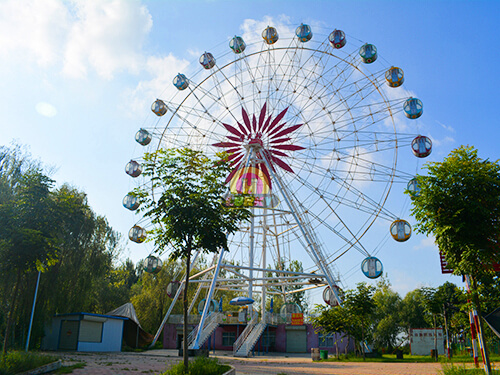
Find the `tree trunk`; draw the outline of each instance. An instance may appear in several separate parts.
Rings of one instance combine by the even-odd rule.
[[[443,306],[443,313],[445,328],[446,341],[447,345],[446,344],[447,354],[447,358],[450,359],[451,359],[451,346],[450,342],[448,329],[447,322],[446,311],[446,307],[444,303]]]
[[[365,356],[365,345],[364,332],[364,328],[362,325],[362,338],[361,345],[363,361],[365,361],[366,357]]]
[[[190,269],[191,247],[190,240],[188,243],[186,261],[186,274],[184,290],[183,297],[183,314],[184,318],[183,335],[183,359],[185,371],[187,374],[189,365],[188,358],[188,298],[188,289]]]
[[[12,317],[14,310],[17,298],[18,292],[21,276],[21,271],[19,268],[17,275],[17,279],[14,290],[10,308],[9,311],[6,323],[6,326],[3,347],[3,354],[5,355],[7,351],[8,341],[8,340],[10,333],[10,329]]]

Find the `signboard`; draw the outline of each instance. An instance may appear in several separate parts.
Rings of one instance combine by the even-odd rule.
[[[303,325],[304,323],[303,313],[292,313],[291,320],[291,325]]]
[[[453,269],[448,266],[448,264],[445,259],[444,255],[440,252],[439,253],[440,261],[442,274],[449,274],[453,273]],[[492,266],[493,270],[496,272],[500,272],[500,264],[498,263],[494,263]]]
[[[453,273],[453,269],[449,268],[444,256],[440,251],[439,253],[440,261],[442,274],[449,274]]]

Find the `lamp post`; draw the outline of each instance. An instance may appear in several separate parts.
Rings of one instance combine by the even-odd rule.
[[[34,297],[31,314],[29,327],[27,339],[26,343],[25,352],[27,352],[29,347],[30,338],[33,320],[35,307],[36,303],[37,295],[39,284],[41,271],[39,269],[37,279],[35,292]]]

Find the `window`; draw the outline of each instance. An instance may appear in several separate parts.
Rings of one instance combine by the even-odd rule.
[[[225,346],[233,346],[234,343],[236,339],[236,333],[234,332],[223,332],[222,337],[222,345]]]
[[[96,322],[92,321],[82,320],[80,323],[79,341],[84,342],[102,342],[102,336],[103,322]]]
[[[319,338],[319,346],[322,347],[334,347],[335,345],[336,338],[335,334],[328,334],[328,335],[321,333],[318,334]]]

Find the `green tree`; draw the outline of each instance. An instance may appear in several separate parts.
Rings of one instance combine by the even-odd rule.
[[[210,253],[215,253],[223,249],[228,251],[227,235],[237,232],[239,222],[249,217],[250,213],[246,210],[224,208],[221,203],[221,197],[226,189],[224,179],[229,173],[229,164],[226,158],[210,159],[198,151],[185,148],[177,150],[159,150],[144,156],[143,174],[151,179],[154,191],[159,192],[153,196],[150,191],[138,188],[135,192],[141,203],[141,211],[157,226],[152,231],[154,242],[161,251],[170,247],[172,259],[184,258],[186,266],[186,275],[183,298],[184,320],[184,366],[188,369],[187,334],[188,291],[191,256],[193,251],[201,250]]]
[[[470,275],[477,281],[488,282],[494,274],[491,266],[498,261],[498,249],[500,237],[500,163],[480,159],[475,148],[463,146],[453,151],[442,161],[425,164],[428,174],[424,176],[416,176],[421,190],[419,194],[411,196],[413,206],[412,213],[417,220],[416,231],[434,236],[439,249],[444,255],[447,262],[457,275]]]
[[[132,294],[131,301],[135,308],[139,320],[145,331],[154,334],[160,325],[171,301],[165,292],[168,285],[173,279],[175,275],[179,273],[181,266],[177,261],[171,260],[164,263],[161,269],[157,274],[153,274],[145,272],[142,273],[139,280],[132,288]],[[179,306],[175,306],[172,314],[182,314],[182,308]],[[191,289],[190,296],[193,292]]]
[[[481,326],[481,313],[476,283],[491,283],[494,277],[493,264],[497,262],[500,236],[500,164],[479,158],[475,148],[463,146],[455,150],[442,162],[436,162],[425,164],[429,174],[417,177],[421,193],[410,196],[413,204],[412,213],[418,221],[416,229],[421,233],[434,236],[437,245],[455,274],[471,276],[473,286],[473,302],[478,312]],[[486,370],[489,375],[491,371],[486,353]]]
[[[426,328],[431,326],[432,324],[428,323],[433,319],[427,318],[428,314],[425,305],[425,297],[420,289],[416,289],[407,293],[401,302],[399,310],[399,318],[401,327],[403,328],[408,338],[410,337],[410,328]]]
[[[11,199],[0,203],[0,256],[2,260],[2,269],[15,274],[15,282],[9,306],[4,337],[3,352],[6,353],[12,320],[23,275],[28,272],[37,269],[41,270],[55,262],[57,254],[56,242],[56,232],[57,226],[55,222],[51,220],[51,216],[54,212],[54,203],[50,196],[50,190],[54,182],[39,171],[29,171],[21,176]]]
[[[342,307],[323,308],[319,307],[319,316],[312,318],[313,325],[318,329],[326,333],[337,333],[341,332],[351,337],[355,340],[355,345],[360,347],[364,360],[365,356],[365,351],[364,342],[372,338],[373,326],[373,322],[376,305],[373,299],[375,288],[365,283],[358,283],[355,290],[347,290],[345,293]]]
[[[397,339],[402,329],[400,322],[401,318],[399,313],[402,303],[401,297],[391,289],[390,284],[386,279],[382,278],[377,284],[376,290],[373,296],[373,300],[376,306],[375,313],[375,318],[373,338],[375,347],[386,348],[390,351],[398,344]]]

